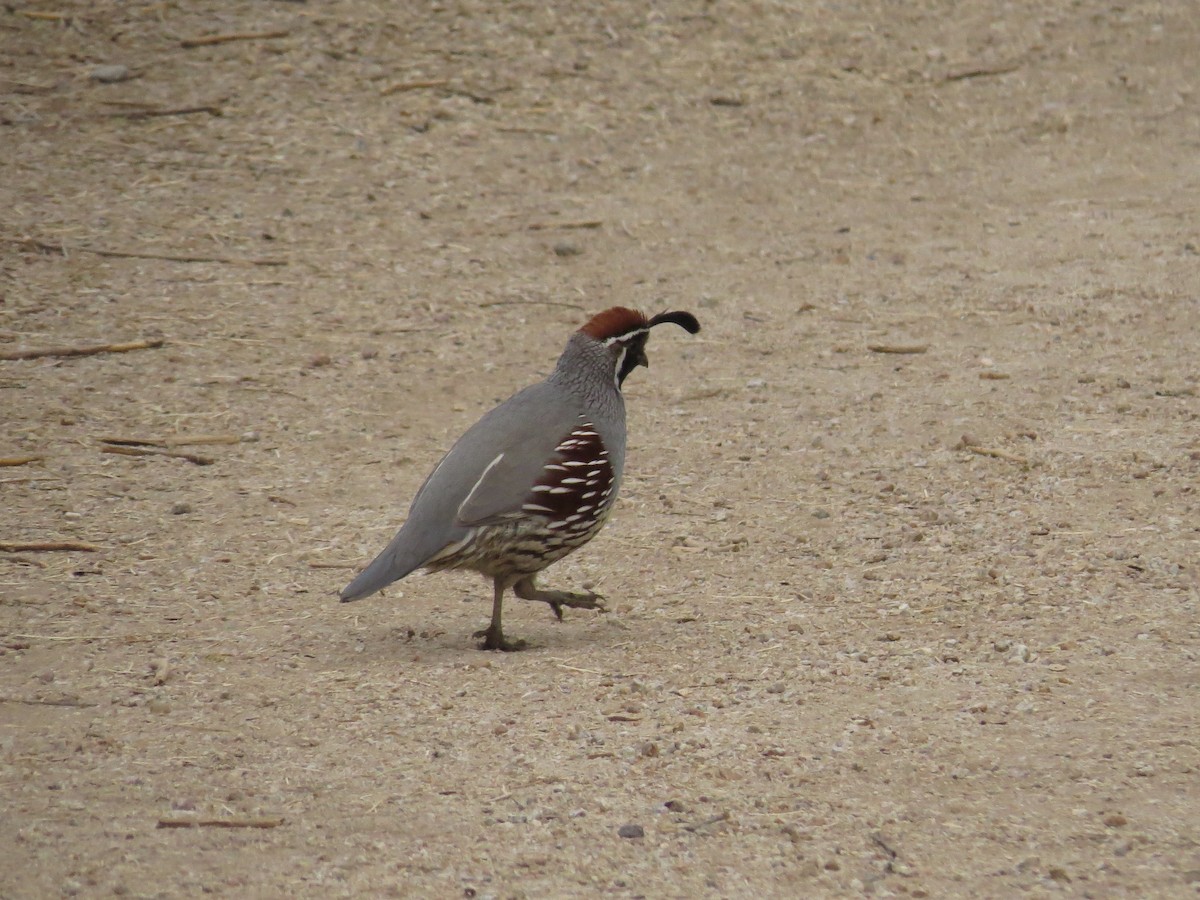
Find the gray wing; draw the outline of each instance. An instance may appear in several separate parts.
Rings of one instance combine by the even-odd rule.
[[[561,440],[578,423],[582,410],[578,401],[559,390],[550,389],[543,383],[526,389],[482,418],[452,449],[443,468],[450,467],[464,475],[455,494],[457,504],[453,518],[459,525],[470,527],[523,517],[522,507]],[[442,482],[441,471],[436,471],[430,479],[430,491],[436,490],[434,481]]]
[[[422,485],[412,502],[406,522],[385,549],[341,593],[342,601],[358,600],[413,572],[448,546],[466,537],[472,527],[527,515],[520,510],[532,487],[563,436],[575,425],[582,410],[579,402],[543,382],[525,389],[489,412],[459,438]]]

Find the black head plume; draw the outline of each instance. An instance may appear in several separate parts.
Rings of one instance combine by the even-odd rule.
[[[652,327],[660,324],[667,323],[675,324],[683,328],[691,334],[697,334],[700,330],[700,324],[694,315],[686,311],[668,311],[656,315],[648,320],[648,327]]]

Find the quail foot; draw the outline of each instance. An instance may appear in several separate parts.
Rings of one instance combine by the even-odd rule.
[[[570,338],[551,375],[494,408],[462,435],[433,470],[413,499],[406,522],[388,545],[340,594],[342,602],[362,599],[417,570],[471,569],[493,579],[493,603],[490,625],[481,633],[484,650],[516,650],[524,643],[504,637],[501,619],[503,594],[511,588],[518,598],[546,603],[560,620],[563,608],[601,609],[599,594],[540,589],[535,581],[539,572],[592,539],[606,522],[618,493],[625,461],[626,427],[622,383],[637,366],[648,366],[645,348],[651,328],[669,322],[695,335],[701,328],[694,314],[680,310],[649,316],[625,307],[613,307],[594,316]]]

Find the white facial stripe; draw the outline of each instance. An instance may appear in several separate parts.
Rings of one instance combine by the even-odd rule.
[[[628,351],[628,347],[622,346],[614,369],[614,382],[619,390],[620,387],[620,374]]]
[[[628,340],[639,335],[644,335],[649,333],[649,328],[639,328],[619,334],[604,340],[603,344],[608,347],[614,343]]]

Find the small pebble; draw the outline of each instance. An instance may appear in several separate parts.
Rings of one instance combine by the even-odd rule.
[[[627,839],[634,839],[643,838],[645,834],[644,829],[641,825],[635,824],[626,824],[619,827],[618,832],[619,837]]]
[[[1127,822],[1126,817],[1120,814],[1113,813],[1106,816],[1103,821],[1105,826],[1114,828],[1126,826]]]
[[[182,515],[192,512],[193,508],[189,502],[179,501],[173,504],[171,508],[171,513],[174,515]]]
[[[102,83],[116,83],[128,80],[133,76],[128,66],[116,64],[95,65],[88,76],[94,81]]]
[[[578,245],[568,242],[558,242],[553,247],[553,252],[558,256],[562,258],[580,255],[582,250]]]

